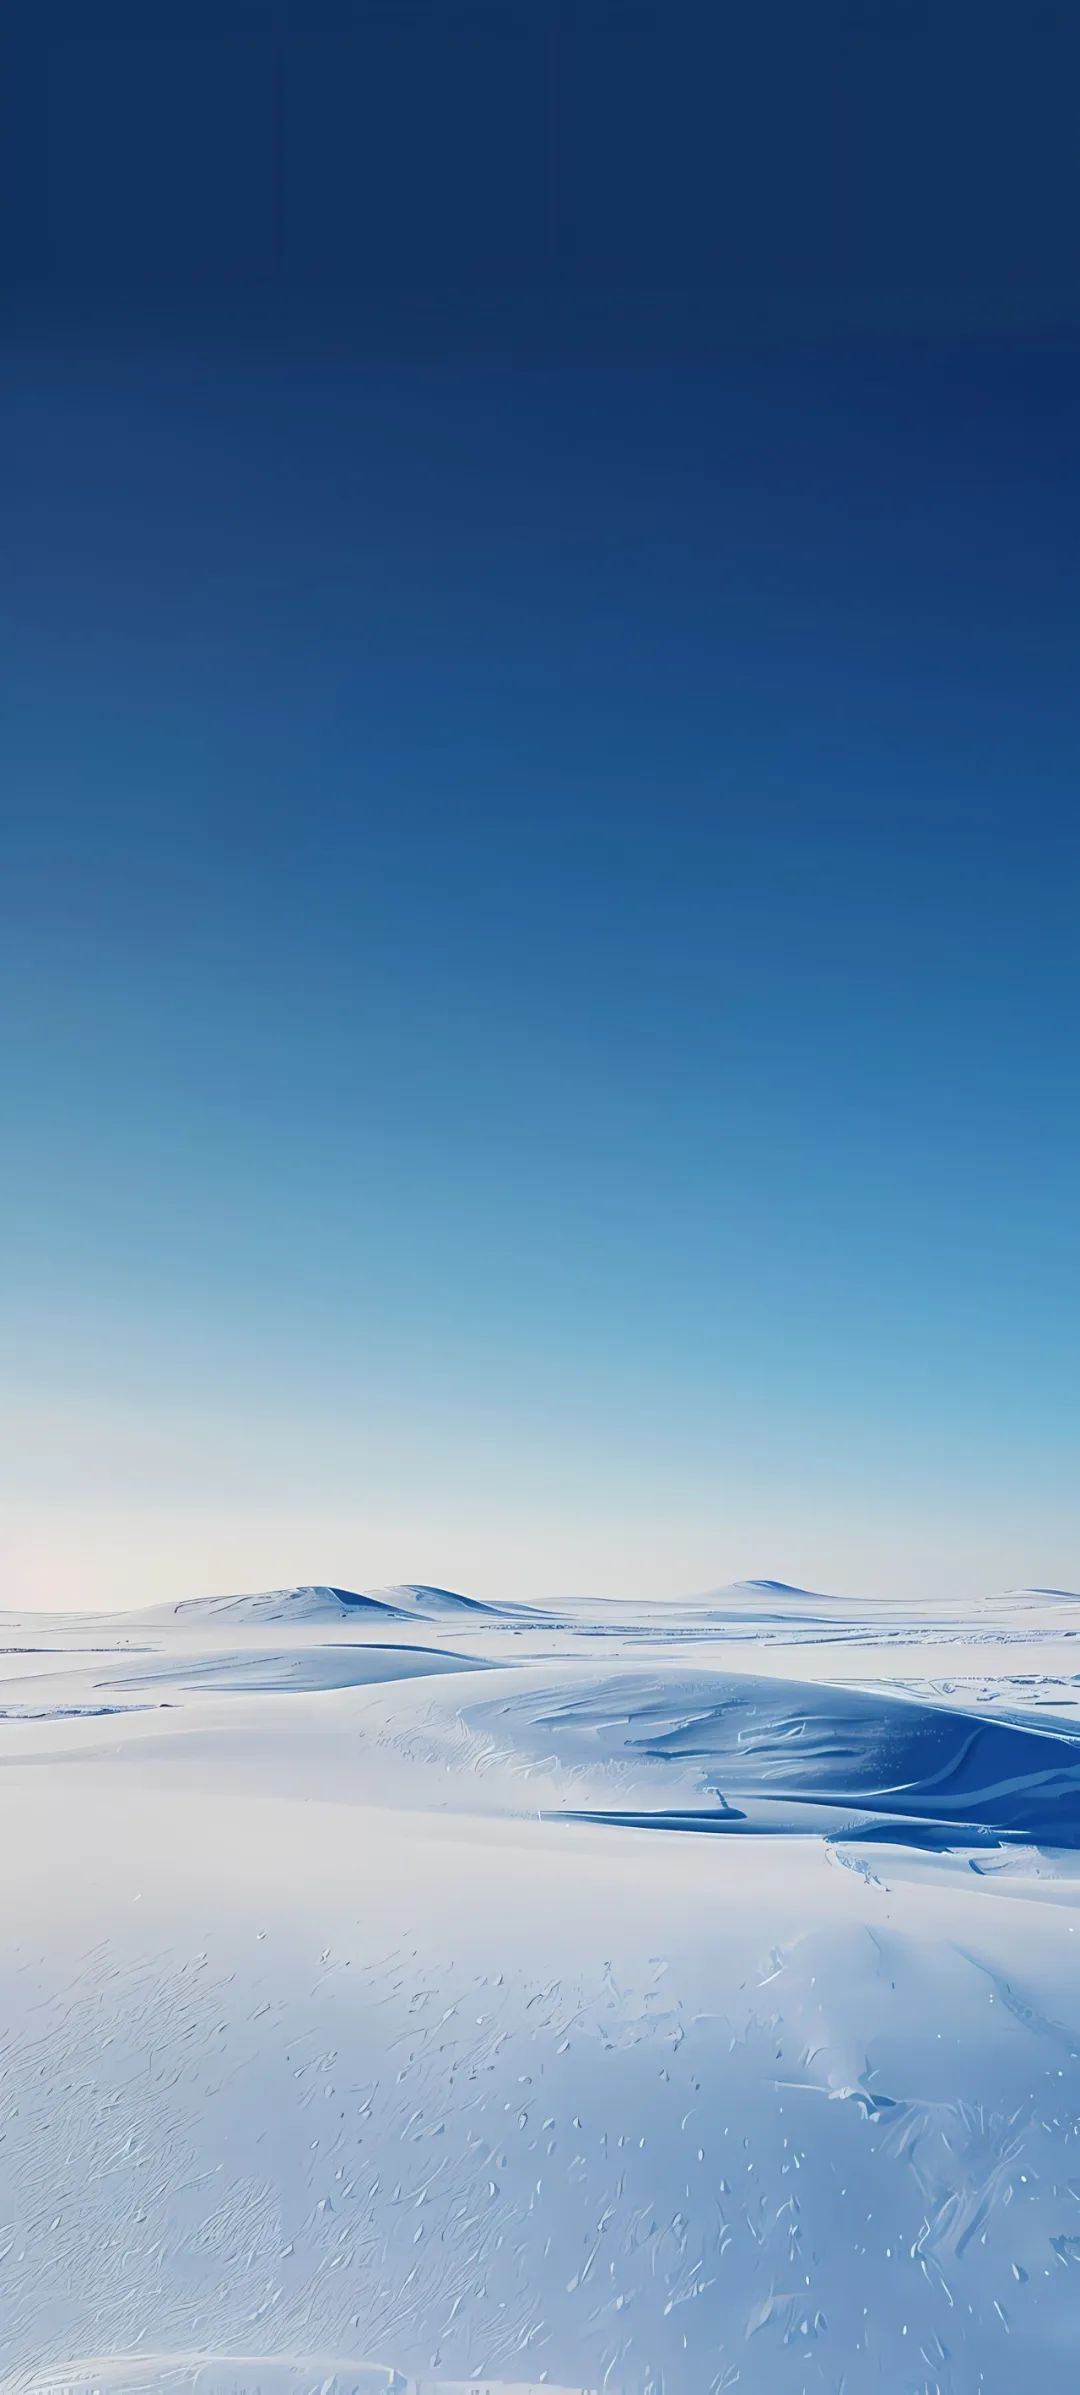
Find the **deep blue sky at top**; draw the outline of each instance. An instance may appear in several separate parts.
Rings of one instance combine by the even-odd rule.
[[[114,151],[79,214],[76,188],[27,216],[5,347],[5,977],[18,1028],[9,1056],[3,1245],[14,1266],[12,1392],[30,1410],[15,1547],[50,1594],[83,1554],[90,1578],[134,1587],[157,1540],[185,1586],[309,1570],[368,1580],[394,1568],[495,1585],[628,1584],[705,1579],[743,1568],[874,1584],[1064,1576],[1076,1551],[1077,1129],[1077,440],[1080,352],[1067,312],[1032,301],[1021,235],[1006,299],[975,301],[958,285],[911,304],[898,268],[856,309],[816,289],[724,297],[720,273],[678,296],[529,273],[418,292],[409,216],[397,222],[382,290],[318,291],[312,274],[239,288],[229,184],[215,194],[227,272],[208,273],[202,206],[126,220]],[[287,209],[251,217],[268,242],[300,241],[320,145],[293,132]],[[86,127],[54,55],[35,85],[52,128]],[[259,1532],[288,1484],[280,1573]],[[548,174],[537,262],[565,188]],[[280,10],[275,29],[300,75],[304,41]],[[144,1522],[128,1553],[124,1504]]]

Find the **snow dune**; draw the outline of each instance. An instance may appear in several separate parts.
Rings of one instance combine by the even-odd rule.
[[[881,1690],[838,1689],[795,1680],[665,1672],[580,1674],[467,1705],[467,1719],[502,1730],[512,1744],[579,1769],[621,1779],[640,1802],[617,1817],[651,1826],[875,1838],[938,1847],[983,1839],[1080,1846],[1080,1740],[1037,1723],[1009,1722]],[[672,1784],[680,1791],[680,1809],[671,1807]]]

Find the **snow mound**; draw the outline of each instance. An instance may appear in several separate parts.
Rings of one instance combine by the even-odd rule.
[[[731,1618],[763,1625],[804,1621],[824,1624],[834,1619],[864,1618],[867,1610],[866,1602],[794,1586],[775,1579],[756,1578],[739,1581],[699,1594],[690,1600],[689,1609],[713,1623]]]
[[[509,1694],[482,1696],[464,1709],[466,1721],[497,1752],[529,1758],[546,1769],[557,1801],[566,1784],[575,1792],[575,1817],[677,1829],[877,1839],[934,1848],[1020,1841],[1066,1849],[1080,1847],[1080,1737],[1017,1717],[1005,1719],[889,1692],[740,1673],[618,1672],[604,1677],[572,1667],[552,1677],[513,1672]],[[623,1802],[598,1801],[615,1788]],[[597,1801],[578,1802],[585,1788]]]
[[[1052,1587],[1032,1586],[1001,1592],[990,1601],[1002,1605],[1021,1605],[1027,1602],[1048,1601],[1052,1604],[1067,1604],[1080,1606],[1080,1593],[1067,1589]]]
[[[516,1606],[483,1601],[439,1586],[405,1583],[367,1592],[366,1602],[380,1605],[397,1613],[412,1614],[431,1620],[463,1615],[473,1617],[478,1621],[522,1614],[527,1610]]]
[[[390,1601],[390,1592],[370,1595],[327,1584],[310,1584],[261,1592],[217,1595],[150,1607],[126,1618],[143,1622],[174,1621],[192,1629],[204,1620],[227,1618],[231,1623],[264,1623],[315,1624],[337,1622],[346,1614],[374,1620],[394,1618],[401,1610]]]
[[[206,1623],[321,1625],[339,1623],[346,1617],[355,1625],[412,1619],[442,1621],[460,1618],[476,1622],[532,1618],[531,1609],[487,1602],[439,1586],[407,1583],[362,1592],[331,1584],[306,1584],[260,1592],[213,1595],[153,1606],[125,1615],[124,1620],[144,1624],[176,1623],[188,1630]]]

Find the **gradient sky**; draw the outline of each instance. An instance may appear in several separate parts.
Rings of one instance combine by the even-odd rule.
[[[5,1370],[6,1601],[79,1604],[311,1580],[436,1579],[483,1593],[674,1592],[752,1573],[841,1588],[959,1592],[1080,1577],[1078,1432],[1077,475],[1080,348],[1054,336],[891,334],[525,353],[372,357],[296,330],[242,339],[219,328],[202,339],[20,339],[9,358],[3,956],[9,1023],[1,1238],[10,1273]]]

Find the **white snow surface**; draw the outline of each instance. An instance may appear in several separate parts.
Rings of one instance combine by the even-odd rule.
[[[888,1607],[757,1581],[669,1605],[524,1607],[411,1584],[363,1593],[316,1585],[104,1616],[0,1616],[0,2389],[9,2395],[577,2395],[1073,2395],[1080,2331],[1080,1597],[1056,1590],[1017,1591],[968,1610]]]

